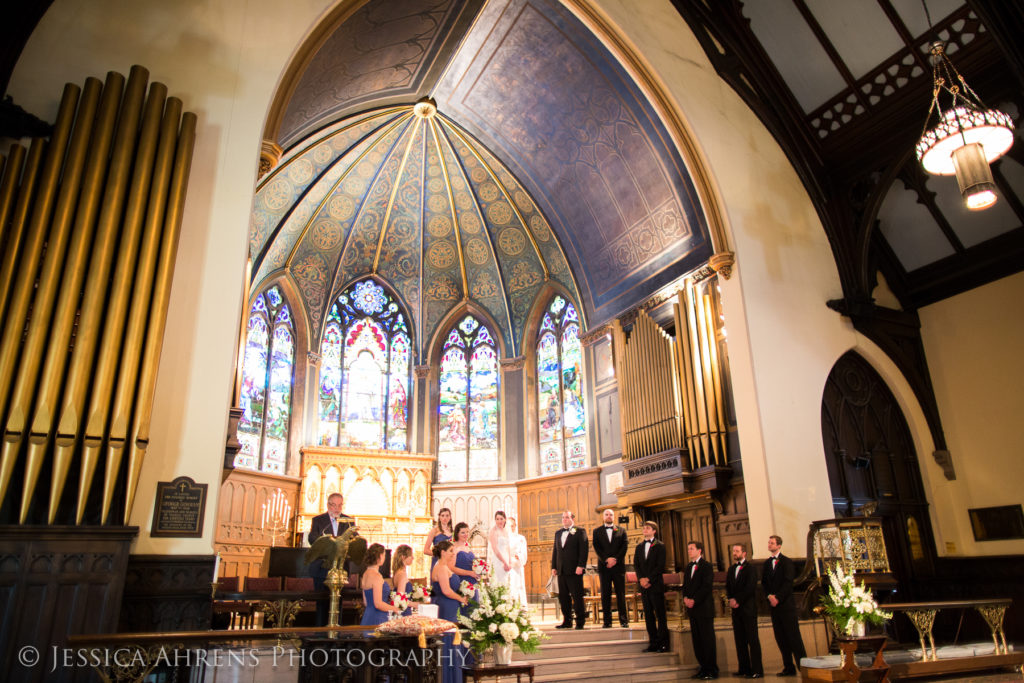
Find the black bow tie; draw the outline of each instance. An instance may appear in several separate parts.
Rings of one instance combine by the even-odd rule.
[[[653,544],[654,541],[652,540],[645,540],[645,543],[648,544]]]
[[[614,526],[610,526],[606,525],[604,528],[610,530],[614,530]]]

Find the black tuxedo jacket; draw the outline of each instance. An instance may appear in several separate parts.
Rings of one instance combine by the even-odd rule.
[[[773,570],[771,556],[765,561],[762,571],[762,583],[765,595],[775,595],[779,602],[778,606],[774,609],[789,607],[793,604],[792,600],[793,584],[795,577],[795,566],[792,560],[780,553],[776,565]]]
[[[652,589],[664,591],[664,575],[666,560],[666,551],[663,543],[655,539],[645,559],[644,544],[643,540],[637,545],[634,556],[634,567],[638,579],[645,578],[649,579]]]
[[[691,617],[707,617],[714,618],[714,604],[712,598],[713,577],[714,571],[712,565],[702,557],[697,562],[688,564],[683,573],[683,597],[694,600],[694,607],[688,608],[688,612]]]
[[[731,565],[727,573],[726,584],[726,596],[730,599],[735,599],[739,606],[737,609],[752,612],[756,612],[755,596],[757,579],[755,570],[749,561],[744,561],[742,564],[738,563]],[[737,576],[737,567],[741,567],[739,571]]]
[[[551,568],[557,570],[558,574],[567,575],[575,575],[577,568],[586,569],[589,547],[585,531],[578,527],[572,527],[575,533],[569,534],[565,528],[560,529],[556,532],[554,540],[551,561]],[[563,548],[562,541],[562,536],[568,534]]]
[[[593,530],[593,546],[598,558],[598,568],[602,571],[610,571],[614,573],[623,573],[625,569],[625,559],[628,541],[626,531],[616,526],[613,531],[609,542],[606,526],[602,525]],[[616,565],[609,570],[605,561],[611,557],[615,557]]]
[[[311,526],[308,536],[308,540],[311,545],[324,534],[331,534],[332,530],[329,514],[325,512],[314,517],[311,521]],[[353,519],[342,514],[339,516],[338,527],[338,536],[342,535],[347,529],[354,525]]]

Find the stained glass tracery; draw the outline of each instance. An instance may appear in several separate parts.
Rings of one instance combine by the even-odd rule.
[[[237,431],[241,448],[234,461],[235,466],[285,475],[287,459],[295,349],[294,329],[289,308],[278,287],[274,286],[257,296],[250,309],[243,362],[240,404],[242,412]]]
[[[407,320],[398,303],[384,288],[371,278],[353,284],[342,293],[332,307],[326,322],[321,348],[318,442],[322,445],[398,450],[407,450],[407,423],[411,341]]]
[[[552,474],[584,468],[587,462],[584,407],[581,382],[582,364],[582,352],[579,340],[579,319],[574,306],[561,296],[556,295],[544,313],[538,333],[537,350],[538,423],[541,474]]]
[[[438,462],[438,482],[480,481],[498,479],[498,350],[490,331],[471,315],[467,315],[449,333],[441,353],[439,380]]]

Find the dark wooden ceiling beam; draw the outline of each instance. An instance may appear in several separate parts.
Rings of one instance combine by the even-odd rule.
[[[916,47],[919,41],[912,35],[902,18],[893,6],[890,0],[876,0],[883,11],[906,46],[914,56],[917,63],[927,72],[931,72],[932,67]]]
[[[848,90],[852,91],[862,106],[867,107],[868,105],[859,89],[855,78],[808,6],[804,0],[792,0],[797,9],[837,70],[847,85]]]
[[[915,193],[918,203],[924,206],[956,253],[963,253],[965,248],[962,242],[943,213],[936,204],[935,199],[936,194],[927,188],[927,177],[921,166],[915,162],[905,164],[899,176],[905,187]],[[897,229],[901,226],[893,226]]]

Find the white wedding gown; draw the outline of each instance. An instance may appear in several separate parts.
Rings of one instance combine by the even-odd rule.
[[[504,568],[504,566],[497,556],[496,552],[510,562],[509,541],[507,533],[497,533],[495,541],[495,546],[491,548],[490,561],[493,571],[493,575],[491,581],[492,585],[499,585],[508,586],[509,573]]]
[[[509,554],[511,567],[508,577],[508,584],[512,598],[519,601],[522,606],[527,606],[527,597],[525,577],[525,570],[527,558],[527,545],[526,538],[519,534],[510,534],[510,543]],[[510,559],[518,555],[518,560]]]

